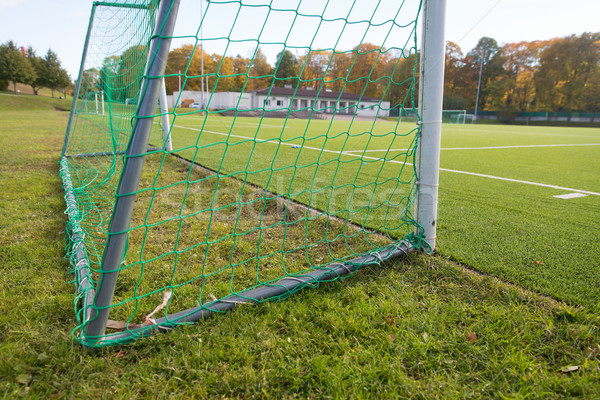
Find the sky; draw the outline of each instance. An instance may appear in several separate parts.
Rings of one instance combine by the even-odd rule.
[[[486,36],[495,39],[499,45],[523,41],[543,40],[586,32],[600,32],[600,0],[488,0],[447,0],[446,29],[446,40],[456,42],[465,54],[475,46],[481,37]],[[71,78],[75,79],[78,71],[92,4],[92,0],[0,0],[0,44],[12,40],[19,46],[32,47],[38,55],[44,55],[50,47],[58,56]],[[193,10],[200,7],[199,0],[182,0],[182,8]],[[272,54],[267,54],[268,58],[274,58]],[[289,0],[277,0],[281,3]]]

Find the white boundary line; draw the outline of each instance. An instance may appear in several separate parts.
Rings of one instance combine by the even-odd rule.
[[[580,193],[568,193],[566,194],[556,195],[552,196],[555,198],[564,199],[569,199],[583,197],[587,196],[586,194]]]
[[[586,144],[557,144],[535,145],[526,145],[504,146],[481,147],[449,148],[443,148],[440,150],[474,150],[497,149],[522,148],[527,148],[550,147],[567,147],[590,146],[600,146],[600,143],[590,143]]]
[[[460,174],[487,178],[510,182],[526,184],[536,186],[586,194],[600,196],[600,193],[572,188],[565,187],[522,180],[507,178],[491,175],[444,168],[440,168],[440,171],[451,172]],[[201,131],[204,132],[222,136],[233,137],[250,140],[256,143],[268,143],[287,146],[297,146],[297,144],[288,143],[272,140],[260,140],[250,137],[220,132],[206,130]],[[343,151],[343,152],[307,146],[302,146],[302,149],[307,149],[337,154],[345,155],[351,157],[380,161],[383,160],[380,158],[354,154],[355,151]],[[408,165],[414,165],[411,163],[394,160],[386,160],[386,162]],[[177,125],[173,125],[174,127],[196,131],[200,131],[202,130],[196,128],[186,127]],[[547,145],[539,145],[543,146]]]
[[[196,131],[200,132],[200,131],[217,135],[245,139],[257,143],[267,143],[280,145],[292,147],[293,146],[299,146],[294,143],[287,143],[279,141],[273,140],[262,140],[251,137],[244,136],[226,133],[207,130],[203,130],[195,128],[174,125],[174,127]],[[341,154],[357,157],[357,156],[343,152],[338,151],[319,148],[307,146],[302,146],[302,148],[330,153]],[[377,159],[379,158],[374,158],[370,157],[373,159]]]
[[[555,185],[546,184],[528,181],[501,177],[485,174],[476,173],[457,170],[442,168],[439,169],[442,171],[451,172],[468,175],[482,177],[499,180],[511,182],[520,183],[537,186],[555,189],[587,194],[592,195],[600,196],[600,193],[588,191],[572,188],[563,187]]]
[[[499,149],[522,148],[554,147],[566,147],[589,146],[600,146],[600,143],[591,143],[587,144],[558,144],[536,145],[526,145],[504,146],[477,147],[468,147],[446,148],[442,148],[439,150],[478,150]],[[365,152],[363,153],[371,152],[406,151],[407,149],[383,149],[379,150],[352,150],[347,152],[352,153]]]

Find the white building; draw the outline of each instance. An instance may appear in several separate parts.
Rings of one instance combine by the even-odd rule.
[[[327,114],[347,114],[365,117],[389,116],[390,102],[346,92],[338,92],[325,89],[319,91],[308,89],[297,89],[290,87],[268,87],[244,93],[234,92],[218,92],[211,94],[210,92],[203,97],[199,91],[183,91],[180,97],[178,91],[169,97],[169,107],[173,107],[177,100],[180,104],[183,100],[191,99],[200,104],[208,103],[208,109],[223,110],[232,109],[247,110],[254,109],[270,111],[303,111]]]
[[[253,91],[253,108],[261,108],[264,106],[265,110],[273,111],[278,110],[287,111],[288,108],[293,111],[303,110],[310,111],[313,107],[315,112],[320,113],[335,114],[355,114],[362,117],[389,116],[390,103],[379,99],[362,96],[346,92],[338,92],[327,89],[319,92],[314,90],[304,89],[297,89],[289,87],[269,87]]]
[[[245,110],[252,108],[252,104],[253,94],[250,92],[243,93],[237,92],[218,92],[214,93],[208,92],[203,94],[199,91],[193,91],[183,90],[180,97],[179,91],[174,92],[173,95],[167,96],[168,107],[174,107],[175,103],[181,104],[185,100],[190,99],[199,104],[205,103],[209,103],[209,108],[212,109],[222,110],[234,108]]]

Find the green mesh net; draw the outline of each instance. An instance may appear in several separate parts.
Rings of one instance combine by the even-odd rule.
[[[420,230],[413,217],[416,188],[415,157],[419,129],[415,122],[403,122],[392,115],[417,114],[415,107],[417,17],[421,7],[420,1],[275,1],[259,0],[194,2],[180,5],[173,34],[163,34],[158,1],[94,2],[78,86],[61,161],[68,217],[68,252],[77,289],[75,308],[79,323],[72,335],[88,347],[116,344],[230,309],[233,305],[282,298],[299,289],[352,274],[364,265],[377,264],[422,245]],[[149,74],[147,64],[157,61],[151,45],[152,41],[170,45],[163,75]],[[152,121],[143,154],[133,154],[136,128],[142,120]],[[123,194],[122,185],[131,180],[126,164],[143,161],[135,191]],[[148,114],[142,105],[151,85],[159,85],[161,95]],[[132,198],[130,216],[118,232],[115,223],[122,215],[117,201]],[[97,300],[103,286],[111,285],[108,305],[99,306]],[[122,250],[109,256],[106,243],[122,237]],[[110,315],[99,331],[91,328],[104,310]]]

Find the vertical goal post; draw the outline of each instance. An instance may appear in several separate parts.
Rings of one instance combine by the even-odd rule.
[[[61,158],[61,171],[68,214],[67,249],[77,290],[75,309],[79,324],[73,331],[74,338],[85,346],[98,347],[122,343],[232,309],[237,304],[283,298],[300,289],[348,276],[367,265],[378,265],[418,249],[429,251],[435,248],[443,88],[445,0],[413,0],[410,7],[383,0],[376,2],[294,2],[283,7],[277,2],[210,1],[191,34],[178,33],[180,0],[124,0],[93,3],[81,64]],[[422,24],[418,122],[417,127],[384,118],[394,108],[416,111],[416,62],[407,56],[417,53],[416,35],[420,12]],[[297,54],[296,76],[277,73],[284,57],[279,57],[274,69],[263,69],[261,46]],[[174,78],[184,88],[202,88],[200,109],[178,109],[180,99],[168,100],[167,87]],[[253,56],[235,71],[226,65],[236,44],[254,45]],[[213,108],[230,82],[242,82],[233,106],[222,111]],[[216,65],[204,66],[205,45],[221,46]],[[239,37],[244,19],[255,22],[262,15],[262,30]],[[189,51],[185,67],[168,72],[171,55]],[[399,65],[414,62],[412,77],[399,77]],[[102,112],[89,113],[87,102],[96,100],[101,92]],[[227,10],[232,20],[214,21],[220,10]],[[287,22],[289,31],[263,33]],[[193,69],[198,52],[202,63],[200,72]],[[313,55],[325,61],[315,69]],[[298,30],[307,31],[303,41],[297,37]]]
[[[150,43],[146,65],[146,72],[142,80],[139,105],[137,109],[133,133],[128,146],[112,218],[110,222],[108,235],[101,268],[101,280],[94,300],[94,304],[97,314],[91,318],[85,335],[94,338],[104,335],[120,266],[123,258],[137,191],[139,186],[145,157],[147,151],[155,112],[163,85],[162,76],[164,72],[168,55],[180,1],[176,0],[166,1],[162,0],[158,8],[157,19],[155,31]]]
[[[417,220],[423,231],[424,239],[432,251],[435,250],[437,226],[438,193],[442,119],[444,74],[445,60],[445,22],[446,0],[424,1],[423,31],[420,70],[420,99],[421,131],[419,139],[417,163],[418,177],[418,190],[416,208]]]

